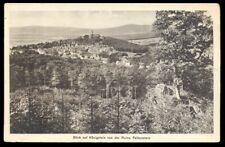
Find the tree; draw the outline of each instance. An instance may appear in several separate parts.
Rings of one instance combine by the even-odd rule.
[[[73,70],[73,68],[69,70],[68,71],[68,79],[70,82],[70,88],[73,89],[74,85],[74,80],[75,82],[76,78],[78,75],[80,71],[80,68],[79,67],[75,68]]]
[[[60,84],[60,80],[59,77],[60,79],[59,74],[56,69],[54,69],[52,75],[52,80],[51,78],[52,84],[55,88]]]
[[[180,99],[180,89],[183,85],[182,78],[185,66],[205,67],[212,63],[212,61],[209,57],[204,55],[210,50],[213,42],[213,29],[211,17],[207,15],[207,11],[193,11],[195,12],[187,11],[156,11],[156,20],[154,26],[159,30],[161,34],[162,40],[160,44],[160,52],[158,58],[164,61],[169,62],[169,64],[173,66],[173,73],[174,71],[173,81],[176,91],[177,98]]]
[[[145,88],[146,90],[146,76],[147,76],[145,72],[142,70],[138,69],[138,67],[134,67],[130,69],[129,69],[128,73],[127,73],[129,81],[129,85],[131,88],[132,98],[135,99],[141,98],[145,93],[146,92]]]
[[[120,103],[121,99],[121,94],[122,90],[127,84],[126,75],[126,71],[125,73],[126,69],[123,67],[117,67],[113,73],[114,73],[113,78],[114,79],[111,84],[111,86],[115,89],[117,94],[116,93],[117,98],[116,103],[116,110],[117,114],[116,119],[116,126],[117,130],[116,130],[118,134],[121,130],[120,129],[120,122],[121,118],[120,118],[121,116],[120,111],[121,107]]]
[[[10,66],[10,91],[13,91],[19,88],[24,87],[25,87],[25,81],[26,77],[25,76],[25,72],[23,68],[23,67],[16,65],[14,65],[14,64]]]

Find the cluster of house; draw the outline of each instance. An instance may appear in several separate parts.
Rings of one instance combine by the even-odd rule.
[[[74,44],[74,45],[65,46],[67,45],[62,46],[55,46],[51,48],[37,49],[31,49],[41,54],[54,56],[55,55],[60,56],[66,58],[70,57],[71,58],[76,59],[74,58],[85,59],[90,59],[97,60],[105,64],[108,63],[108,58],[100,56],[98,55],[102,52],[107,52],[109,55],[116,52],[113,48],[108,46],[99,44],[91,45],[83,45]],[[131,57],[127,56],[122,56],[118,62],[117,60],[115,64],[119,66],[131,67],[135,66],[130,62],[129,58]],[[144,63],[140,62],[138,62],[139,69],[150,68],[150,66],[145,66]],[[17,51],[12,50],[11,53],[12,54]],[[24,51],[20,50],[16,52],[18,52],[22,53]]]
[[[23,53],[23,50],[14,50],[10,49],[10,55],[12,55],[16,53],[21,53],[19,54]]]
[[[40,54],[49,55],[55,55],[67,58],[69,57],[71,58],[90,59],[92,59],[102,61],[102,63],[107,63],[108,59],[103,57],[101,57],[98,55],[102,52],[106,52],[109,54],[116,52],[113,47],[109,47],[109,46],[98,43],[87,45],[86,45],[74,43],[72,44],[68,44],[59,46],[55,46],[50,48],[46,48],[32,49]]]
[[[131,65],[130,61],[126,58],[124,57],[122,58],[118,61],[116,61],[116,65],[120,66],[133,67],[133,65]]]
[[[129,59],[129,57],[122,57],[122,59],[121,57],[119,61],[116,61],[116,65],[121,66],[130,67],[134,67],[134,65]],[[146,65],[142,62],[136,62],[138,63],[134,63],[138,66],[138,69],[150,69],[152,65]]]

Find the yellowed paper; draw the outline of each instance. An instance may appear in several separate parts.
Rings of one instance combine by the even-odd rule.
[[[5,36],[4,39],[5,46],[4,47],[4,60],[5,66],[4,73],[5,71],[4,84],[5,89],[4,102],[4,140],[7,142],[219,142],[220,140],[220,8],[218,4],[170,4],[116,4],[103,3],[97,4],[47,4],[49,3],[43,4],[9,3],[11,4],[5,4],[4,31]],[[212,17],[213,25],[213,127],[213,133],[180,133],[162,133],[160,134],[150,133],[73,133],[65,132],[67,133],[10,133],[10,73],[10,48],[15,45],[23,45],[35,36],[32,36],[23,42],[19,41],[12,45],[12,38],[10,38],[10,27],[45,26],[55,25],[55,27],[61,27],[90,28],[89,31],[93,29],[95,34],[95,29],[115,27],[125,25],[129,23],[137,23],[137,25],[146,25],[154,22],[154,20],[144,14],[162,10],[166,10],[191,11],[202,10],[207,11],[208,15]],[[75,12],[80,12],[80,16],[72,17]],[[130,13],[136,17],[125,20],[125,17],[131,17]],[[54,41],[54,37],[52,40],[47,40],[51,38],[44,38],[48,41]],[[136,18],[139,16],[147,17],[145,18]],[[20,14],[27,14],[27,17],[22,15]],[[56,40],[61,40],[61,38],[57,38]],[[152,14],[152,18],[156,15]],[[90,14],[94,12],[97,14]],[[35,44],[39,42],[34,41]],[[116,12],[120,12],[117,15]]]

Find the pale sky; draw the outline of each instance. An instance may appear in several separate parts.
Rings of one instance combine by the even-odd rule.
[[[119,26],[123,25],[130,24],[149,25],[153,23],[155,19],[155,12],[153,11],[11,11],[9,17],[9,21],[10,27],[31,26],[64,26],[68,27],[87,28],[105,28]]]

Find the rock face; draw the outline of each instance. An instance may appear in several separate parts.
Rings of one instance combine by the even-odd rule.
[[[154,87],[147,87],[148,91],[147,89],[146,97],[150,98],[153,105],[154,104],[156,106],[162,106],[166,107],[166,105],[171,104],[171,106],[175,98],[175,93],[173,87],[168,85],[162,84],[158,84]],[[179,101],[178,99],[177,101]]]
[[[168,96],[173,96],[175,92],[174,91],[173,87],[171,86],[170,86],[163,84],[158,84],[156,85],[154,90],[157,97],[163,97],[167,95]]]
[[[178,104],[183,107],[189,109],[190,113],[194,119],[196,116],[200,116],[204,114],[203,113],[201,107],[204,107],[204,101],[199,100],[201,99],[191,98],[193,97],[186,92],[187,91],[182,90],[181,97],[181,99],[177,99],[176,94],[176,89],[172,86],[167,85],[163,84],[158,84],[153,88],[148,90],[148,95],[145,95],[149,97],[150,97],[152,102],[155,106],[159,106],[161,105],[164,107],[169,107],[171,106],[175,108]],[[170,106],[167,106],[168,105]]]
[[[164,84],[158,84],[156,85],[154,90],[157,97],[161,97],[163,93],[165,86]]]

